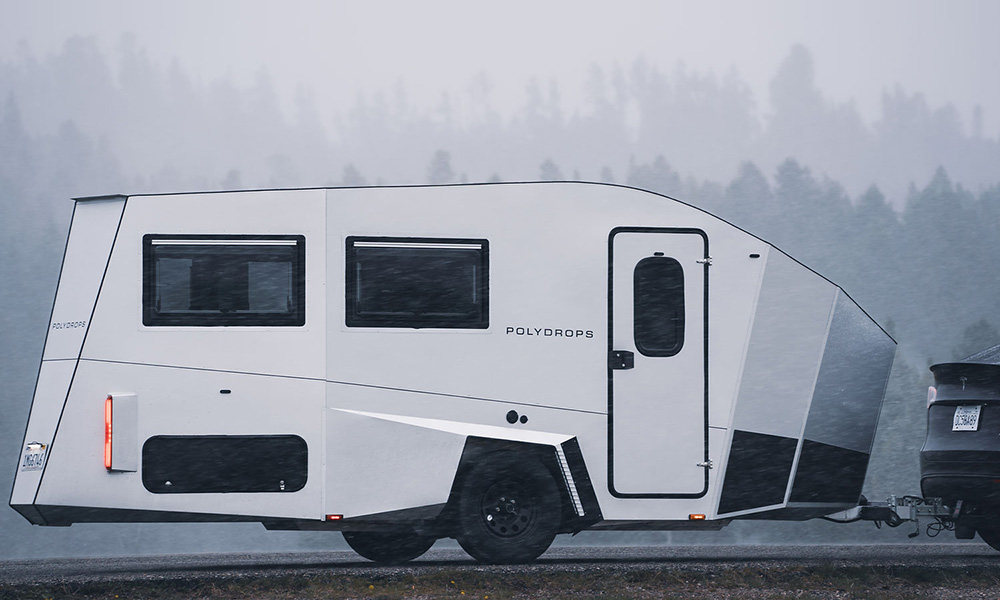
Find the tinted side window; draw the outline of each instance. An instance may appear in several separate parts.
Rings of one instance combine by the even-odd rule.
[[[143,324],[149,326],[301,326],[305,323],[304,278],[304,236],[183,236],[150,234],[143,237]]]
[[[346,245],[346,324],[351,327],[450,328],[484,329],[489,327],[488,296],[488,244],[487,240],[348,237]]]
[[[645,356],[656,357],[666,357],[676,355],[683,347],[685,326],[684,283],[683,268],[677,260],[667,257],[647,257],[639,262],[634,269],[633,285],[634,301],[634,337],[637,350]]]

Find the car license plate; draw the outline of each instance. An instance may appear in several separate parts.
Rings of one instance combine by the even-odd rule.
[[[20,471],[32,471],[41,470],[44,464],[47,447],[43,444],[33,443],[26,446],[22,459]]]
[[[979,404],[974,406],[958,406],[955,411],[953,421],[953,431],[977,431],[981,409]]]

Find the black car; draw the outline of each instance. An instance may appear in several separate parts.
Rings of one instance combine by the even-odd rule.
[[[927,436],[920,453],[921,487],[924,496],[942,498],[945,504],[953,508],[956,537],[970,540],[976,533],[993,548],[1000,550],[1000,344],[956,362],[940,363],[930,367],[936,381],[928,392]]]

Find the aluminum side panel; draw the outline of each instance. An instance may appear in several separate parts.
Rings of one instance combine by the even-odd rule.
[[[26,432],[26,443],[39,443],[45,445],[46,461],[39,470],[22,470],[21,457],[26,450],[23,446],[20,451],[19,460],[10,503],[12,506],[33,504],[43,473],[48,461],[48,456],[71,381],[77,364],[75,360],[43,361],[41,368]]]
[[[831,316],[838,289],[781,253],[773,252],[768,256],[734,416],[733,428],[742,431],[793,438],[801,438],[817,377],[819,372]]]
[[[424,420],[384,418],[370,414],[332,409],[327,416],[327,472],[325,496],[326,514],[342,514],[348,518],[432,505],[444,505],[448,500],[465,444],[467,436],[454,431],[425,426]]]
[[[125,197],[117,197],[113,199],[81,203],[76,207],[72,224],[42,360],[67,359],[78,359],[88,329],[125,205]]]
[[[838,297],[807,423],[804,438],[814,441],[865,453],[870,453],[896,345],[847,295],[841,292]]]
[[[243,517],[321,519],[323,407],[323,382],[201,370],[80,361],[35,502],[54,507],[82,507],[76,515],[69,509],[62,514],[66,519],[86,517],[86,509],[100,509]],[[142,453],[145,442],[155,436],[244,436],[249,435],[298,435],[308,443],[308,477],[304,489],[287,493],[259,492],[214,492],[179,494],[153,493],[144,487]],[[108,471],[104,465],[104,404],[108,395],[122,397],[134,396],[136,403],[136,430],[114,438],[119,451],[129,450],[139,459],[137,471]]]
[[[325,371],[324,353],[326,334],[325,280],[326,240],[324,226],[325,205],[320,194],[313,191],[276,192],[278,191],[222,194],[191,194],[157,197],[134,197],[130,199],[107,270],[106,280],[95,309],[82,357],[88,359],[314,378],[323,378]],[[142,322],[143,236],[150,233],[165,235],[305,235],[306,324],[302,326],[144,326]]]

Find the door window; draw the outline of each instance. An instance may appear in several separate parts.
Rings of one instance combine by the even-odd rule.
[[[634,270],[633,280],[634,320],[634,339],[637,350],[643,355],[651,357],[667,357],[676,355],[683,347],[685,326],[684,283],[683,268],[676,259],[662,256],[646,257],[638,262]]]

